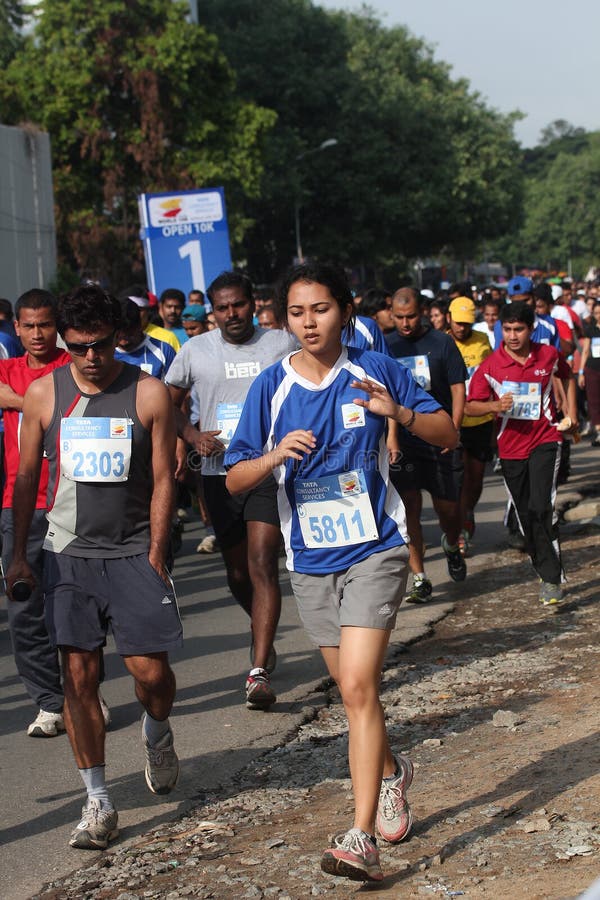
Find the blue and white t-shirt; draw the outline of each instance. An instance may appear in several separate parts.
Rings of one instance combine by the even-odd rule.
[[[560,342],[560,337],[556,323],[553,317],[545,315],[538,315],[536,314],[534,318],[534,327],[531,336],[532,341],[554,347],[560,351],[561,347]],[[500,347],[503,340],[502,324],[499,319],[495,324],[494,331],[496,348]]]
[[[357,349],[374,350],[388,356],[392,356],[385,339],[383,333],[374,320],[370,318],[356,315],[355,322],[354,332],[350,333],[349,329],[344,329],[342,336],[342,343]]]
[[[258,375],[248,393],[235,435],[225,456],[225,466],[230,467],[242,460],[258,458],[275,447],[289,432],[300,428],[313,430],[317,443],[315,449],[300,461],[290,459],[273,471],[278,484],[278,502],[281,526],[286,545],[288,570],[317,575],[341,571],[373,554],[406,543],[407,537],[404,505],[389,479],[385,433],[386,419],[354,404],[353,399],[365,395],[350,385],[353,381],[367,378],[384,384],[397,403],[422,413],[430,413],[440,409],[440,405],[417,385],[409,370],[383,354],[344,347],[336,363],[321,384],[317,385],[305,379],[292,368],[290,354]]]
[[[167,343],[145,334],[144,340],[133,350],[124,350],[118,347],[115,351],[115,358],[120,362],[126,362],[139,368],[160,380],[164,380],[170,366],[176,355],[175,349]]]

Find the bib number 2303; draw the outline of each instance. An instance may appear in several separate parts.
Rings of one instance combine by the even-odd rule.
[[[69,480],[85,483],[105,484],[122,482],[128,479],[131,461],[132,441],[132,421],[126,418],[90,417],[66,417],[61,420],[60,441],[60,462],[61,474]]]
[[[73,467],[73,476],[75,480],[92,480],[99,476],[103,479],[113,477],[120,479],[125,471],[125,457],[121,451],[116,451],[111,454],[108,450],[98,453],[94,451],[89,451],[85,454],[81,451],[76,451],[72,453]]]

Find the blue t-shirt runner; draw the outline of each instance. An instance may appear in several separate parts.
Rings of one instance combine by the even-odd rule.
[[[342,343],[354,348],[368,350],[374,350],[389,356],[391,355],[383,333],[373,319],[361,316],[356,316],[354,324],[354,329],[344,329],[342,336]]]
[[[555,347],[556,349],[561,350],[560,337],[556,321],[552,316],[536,314],[534,318],[534,326],[531,336],[531,340],[535,342]],[[499,319],[495,324],[494,329],[495,347],[499,348],[503,341],[502,324]]]
[[[441,406],[419,387],[407,369],[377,352],[343,348],[338,360],[322,383],[317,385],[299,375],[292,367],[289,355],[260,374],[250,388],[234,437],[225,456],[226,469],[243,460],[257,459],[277,445],[279,441],[298,426],[299,409],[302,421],[315,433],[317,447],[300,461],[289,459],[273,471],[278,484],[278,502],[289,570],[304,573],[327,573],[341,571],[373,554],[407,542],[404,506],[389,479],[384,418],[354,404],[353,400],[361,392],[351,386],[354,381],[368,379],[385,385],[395,402],[419,413],[433,413]]]
[[[118,346],[115,349],[115,358],[120,362],[126,362],[139,368],[143,371],[163,381],[176,355],[175,350],[168,343],[144,334],[144,338],[138,346],[133,349],[125,350]]]

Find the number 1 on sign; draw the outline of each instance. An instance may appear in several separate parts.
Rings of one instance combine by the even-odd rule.
[[[205,291],[205,282],[200,243],[199,239],[194,241],[190,241],[178,248],[179,255],[182,260],[189,256],[192,278],[192,283],[194,288]]]

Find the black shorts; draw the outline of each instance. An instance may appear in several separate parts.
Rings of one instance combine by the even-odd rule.
[[[215,475],[203,477],[204,496],[216,537],[221,549],[228,549],[240,543],[246,537],[246,522],[255,521],[273,525],[279,528],[280,524],[277,501],[277,484],[273,476],[269,476],[266,480],[252,490],[232,497],[225,485],[225,476]]]
[[[44,582],[47,628],[54,646],[66,646],[90,651],[104,645],[109,625],[112,629],[118,653],[122,655],[146,655],[165,651],[182,646],[182,627],[173,585],[168,586],[149,563],[147,554],[111,559],[82,558],[46,551],[44,561]]]
[[[403,448],[400,461],[390,465],[390,480],[400,494],[414,490],[427,490],[433,498],[451,501],[459,501],[464,469],[461,448],[442,453],[440,448],[425,445],[421,447]]]
[[[461,427],[460,432],[461,443],[466,453],[475,459],[483,463],[490,461],[493,457],[493,449],[492,445],[494,426],[494,419],[479,425],[467,427]]]

